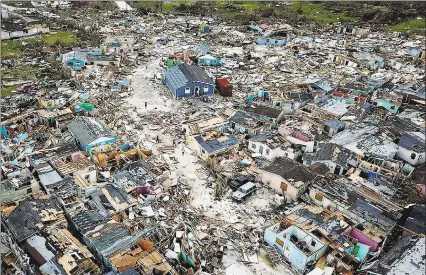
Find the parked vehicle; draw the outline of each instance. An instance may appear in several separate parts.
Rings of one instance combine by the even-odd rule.
[[[24,84],[22,85],[16,89],[17,92],[22,93],[27,93],[35,90],[39,87],[35,84]]]
[[[250,181],[250,179],[244,176],[240,176],[233,179],[230,179],[228,182],[229,185],[232,190],[235,191],[240,187]]]
[[[239,187],[237,191],[233,192],[232,197],[235,200],[241,202],[256,192],[257,188],[254,182],[249,182]]]
[[[54,80],[49,80],[51,81],[46,81],[42,83],[42,86],[47,87],[56,87],[56,81]]]
[[[51,13],[47,16],[50,18],[60,18],[60,16],[52,13]]]

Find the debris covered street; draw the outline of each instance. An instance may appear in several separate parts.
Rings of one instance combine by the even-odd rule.
[[[222,18],[216,12],[244,13],[246,6],[236,3],[221,4],[213,2],[189,4],[169,3],[105,2],[102,7],[95,3],[55,1],[55,3],[34,2],[2,3],[1,202],[1,253],[3,274],[41,274],[270,275],[297,274],[320,275],[384,275],[425,273],[426,196],[425,169],[425,36],[411,31],[397,32],[371,24],[336,23],[302,24],[278,18],[252,15],[249,20]],[[293,3],[251,3],[269,10],[292,12]]]

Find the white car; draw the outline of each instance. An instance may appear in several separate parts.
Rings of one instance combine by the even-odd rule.
[[[256,192],[257,188],[255,183],[251,182],[247,182],[247,183],[241,186],[236,190],[238,191],[233,192],[232,197],[235,200],[241,202],[245,200],[248,197]]]

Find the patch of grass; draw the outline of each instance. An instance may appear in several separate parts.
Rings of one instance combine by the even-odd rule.
[[[137,2],[137,7],[142,8],[150,9],[155,10],[157,10],[158,6],[158,2],[150,1],[139,1],[141,2]]]
[[[173,1],[169,3],[163,3],[162,7],[162,11],[165,13],[173,13],[178,12],[180,11],[176,8],[179,7],[181,5],[192,6],[196,4],[196,2],[194,1]]]
[[[46,45],[51,46],[57,42],[61,42],[64,46],[72,46],[78,44],[78,39],[73,35],[71,31],[62,31],[52,34],[42,34],[41,37],[36,37],[23,40],[12,40],[2,41],[1,46],[1,57],[6,58],[18,57],[22,55],[22,51],[25,47],[25,46],[39,41],[43,41]]]
[[[210,10],[215,7],[216,9],[215,13],[219,16],[230,18],[237,16],[242,16],[247,15],[253,13],[258,9],[266,8],[267,4],[264,2],[249,1],[233,2],[229,3],[229,1],[208,2],[198,1],[173,1],[169,2],[163,2],[161,8],[163,13],[177,13],[186,12],[179,10],[180,5],[185,5],[191,7],[195,5],[202,5],[205,9]],[[139,8],[149,9],[153,11],[160,11],[160,6],[158,2],[150,1],[141,1],[136,4]],[[228,5],[235,8],[235,10],[227,9]]]
[[[37,80],[37,76],[40,70],[36,67],[31,66],[27,65],[25,65],[15,69],[11,69],[3,70],[1,73],[3,78],[6,79],[10,79],[8,78],[14,79],[25,80],[23,81],[30,80]]]
[[[386,13],[390,11],[391,10],[387,7],[383,6],[375,6],[374,8],[382,12],[385,12]]]
[[[1,89],[1,96],[3,97],[10,96],[16,93],[12,92],[14,91],[20,86],[18,85],[14,85],[6,88]]]
[[[161,8],[163,13],[175,13],[179,12],[177,8],[178,7],[182,4],[186,5],[187,6],[191,6],[196,4],[196,1],[178,1],[164,2],[160,3],[155,1],[139,1],[141,2],[137,2],[137,7],[140,8],[150,10],[154,12],[156,12],[160,11],[160,6]]]
[[[17,40],[5,40],[7,41],[2,41],[1,46],[1,55],[3,58],[12,57],[18,57],[21,55],[20,50],[22,46],[22,45],[21,41]]]
[[[245,17],[251,14],[255,14],[259,11],[266,10],[264,9],[268,8],[268,4],[265,2],[248,1],[242,2],[233,2],[229,3],[229,2],[222,1],[220,2],[216,2],[216,7],[218,10],[218,15],[224,17],[228,19]],[[232,7],[236,8],[234,9],[236,10],[232,10]],[[229,6],[230,8],[227,7]]]
[[[407,21],[396,25],[386,27],[385,30],[388,31],[394,31],[403,33],[408,31],[422,35],[426,35],[426,24],[425,19],[412,19]]]
[[[322,3],[303,2],[297,1],[299,2],[292,2],[292,4],[284,7],[291,11],[298,12],[302,12],[307,18],[309,20],[320,23],[327,23],[348,22],[354,22],[359,20],[355,17],[348,16],[343,12],[338,13],[334,13],[324,8],[324,4]]]
[[[71,31],[63,31],[53,34],[44,34],[42,35],[42,39],[46,44],[51,45],[55,44],[56,42],[60,42],[65,45],[71,46],[76,44],[78,42],[77,38],[73,35]]]

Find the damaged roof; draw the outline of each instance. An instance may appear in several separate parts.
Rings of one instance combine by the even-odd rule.
[[[386,253],[381,255],[367,271],[376,274],[384,275],[417,274],[425,274],[426,270],[425,269],[424,253],[426,248],[426,238],[414,238],[411,236],[404,236],[392,247]]]
[[[71,217],[72,220],[77,226],[80,229],[81,233],[85,234],[87,232],[94,229],[97,226],[105,222],[106,222],[106,218],[103,217],[99,212],[92,210],[85,210],[87,211],[82,211],[78,213]]]
[[[232,135],[226,135],[228,136],[223,136],[216,139],[204,139],[203,136],[196,136],[195,139],[200,145],[207,153],[211,153],[219,151],[224,150],[235,145],[237,145],[240,143],[239,140]]]
[[[77,117],[67,125],[68,129],[84,147],[88,146],[93,142],[100,138],[107,137],[115,137],[115,135],[107,125],[101,120],[93,117],[88,117],[81,116]]]
[[[414,151],[420,153],[425,151],[426,147],[425,140],[423,134],[423,138],[418,135],[414,134],[410,134],[408,133],[401,136],[399,142],[399,146],[400,146],[411,151]]]
[[[124,244],[125,240],[132,236],[132,233],[130,229],[123,225],[118,223],[107,223],[100,229],[95,232],[89,233],[87,236],[91,241],[98,251],[103,255],[111,248],[114,246],[117,247],[113,253],[121,249],[117,245],[119,243]],[[125,247],[121,246],[122,250]]]
[[[331,200],[338,202],[347,207],[347,209],[356,214],[385,232],[388,232],[396,224],[396,220],[401,216],[400,212],[402,208],[384,198],[374,190],[366,186],[353,183],[347,179],[343,178],[336,179],[338,180],[320,179],[314,185],[314,187],[321,191]]]
[[[299,182],[307,183],[313,180],[317,175],[307,167],[291,159],[284,157],[280,158],[276,158],[271,164],[267,166],[262,168],[262,170],[278,175],[290,182]]]
[[[26,239],[39,232],[40,232],[39,224],[42,224],[42,211],[46,211],[63,212],[57,203],[56,198],[50,198],[48,199],[29,199],[22,202],[14,209],[6,219],[6,220],[13,235],[15,235],[17,241],[20,242]]]
[[[253,113],[257,115],[258,115],[270,118],[277,119],[281,113],[283,111],[278,109],[267,106],[261,105],[252,104],[244,109],[245,111]]]
[[[391,136],[390,137],[395,139],[399,138],[407,132],[420,132],[425,133],[425,129],[420,127],[414,123],[409,119],[403,118],[401,118],[397,116],[389,116],[385,120],[381,120],[379,123],[379,131],[386,134],[390,134]]]
[[[332,143],[319,143],[316,152],[312,153],[305,153],[303,156],[303,160],[312,161],[332,161],[341,166],[345,167],[347,166],[347,162],[351,154],[349,150],[339,145]]]
[[[171,68],[166,72],[165,77],[169,80],[170,88],[174,90],[178,89],[189,83],[196,82],[200,82],[209,84],[213,85],[214,83],[213,81],[207,74],[203,69],[197,66],[183,63]]]

